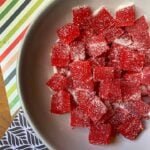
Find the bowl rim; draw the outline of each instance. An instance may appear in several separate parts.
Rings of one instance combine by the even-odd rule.
[[[34,122],[31,118],[32,118],[30,114],[27,109],[26,105],[24,101],[23,96],[21,89],[21,84],[20,80],[21,81],[20,77],[21,71],[20,72],[21,65],[22,59],[21,61],[23,51],[27,41],[28,41],[28,38],[34,29],[34,28],[40,19],[47,11],[51,7],[57,2],[60,0],[49,0],[51,1],[47,2],[47,5],[42,8],[41,7],[40,13],[39,15],[35,17],[33,22],[31,23],[29,28],[28,28],[20,47],[21,47],[19,53],[17,60],[16,71],[16,77],[17,91],[21,105],[22,108],[26,118],[34,132],[35,132],[37,137],[40,137],[40,139],[43,143],[48,149],[52,149],[55,150],[54,146],[53,145],[48,143],[45,137],[43,137],[42,133],[39,131],[38,130],[35,123]]]

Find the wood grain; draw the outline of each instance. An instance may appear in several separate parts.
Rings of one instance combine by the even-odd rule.
[[[9,108],[6,94],[5,89],[4,83],[1,70],[0,68],[0,138],[3,136],[8,127],[9,127],[12,120],[12,117],[11,119]]]

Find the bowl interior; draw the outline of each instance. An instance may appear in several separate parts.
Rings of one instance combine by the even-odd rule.
[[[49,6],[37,20],[32,27],[26,38],[20,57],[19,69],[18,74],[20,92],[22,97],[24,106],[27,113],[35,129],[37,130],[41,137],[49,146],[59,150],[122,150],[126,150],[129,148],[133,149],[140,150],[144,147],[144,150],[149,150],[150,144],[149,145],[150,133],[150,124],[146,122],[146,129],[140,136],[136,141],[132,142],[125,139],[120,136],[111,144],[107,146],[97,146],[89,144],[88,139],[88,129],[72,129],[69,124],[69,114],[60,116],[56,115],[49,114],[50,104],[50,92],[46,86],[46,82],[50,76],[53,72],[52,68],[50,65],[50,48],[56,39],[56,29],[67,22],[71,21],[71,11],[72,7],[82,5],[89,5],[95,10],[104,5],[113,12],[114,12],[117,7],[121,5],[125,5],[131,2],[135,3],[138,15],[145,14],[150,20],[150,8],[149,10],[150,1],[148,0],[109,0],[70,0],[56,0],[53,4]]]

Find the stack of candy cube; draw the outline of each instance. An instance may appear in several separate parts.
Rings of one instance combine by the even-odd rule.
[[[58,39],[51,49],[51,65],[55,67],[57,71],[50,78],[47,83],[48,87],[52,89],[54,92],[51,98],[51,103],[50,112],[56,114],[61,114],[70,113],[70,125],[74,128],[80,127],[89,128],[89,142],[92,144],[109,144],[116,135],[119,134],[123,135],[126,139],[134,140],[141,132],[144,128],[144,121],[150,117],[150,102],[148,98],[150,95],[150,43],[149,26],[144,15],[138,18],[137,18],[134,4],[123,8],[117,9],[114,18],[107,8],[103,7],[98,12],[94,14],[91,8],[87,6],[73,8],[72,13],[73,19],[71,23],[68,23],[61,27],[57,31]]]

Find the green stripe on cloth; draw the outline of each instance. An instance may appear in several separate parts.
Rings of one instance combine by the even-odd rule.
[[[13,92],[17,89],[17,87],[16,83],[14,83],[7,92],[7,97],[9,98]]]
[[[19,100],[19,96],[17,95],[12,101],[9,106],[10,106],[10,109],[12,109]]]
[[[27,6],[28,5],[30,5],[28,4],[32,1],[31,0],[27,0],[23,2],[21,6],[20,4],[20,8],[19,6],[18,9],[9,17],[11,18],[7,18],[9,19],[1,26],[0,30],[0,34],[3,34],[1,33],[7,29],[7,28],[16,18]]]
[[[20,1],[18,0],[13,0],[4,10],[0,15],[0,21],[3,17],[4,19],[4,17],[8,12],[9,14],[9,11],[16,5],[14,4],[18,4],[16,3]]]
[[[18,29],[19,27],[20,29],[20,27],[32,14],[40,5],[43,1],[44,0],[37,0],[37,1],[31,8],[19,21],[10,32],[6,35],[2,41],[0,41],[0,48],[9,40]]]
[[[16,67],[8,76],[5,80],[4,82],[6,86],[16,74]]]

